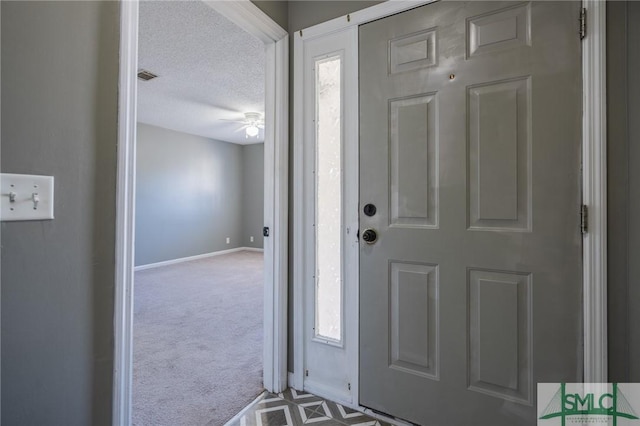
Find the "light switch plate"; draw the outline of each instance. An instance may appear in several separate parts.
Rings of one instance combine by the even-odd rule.
[[[54,177],[48,176],[13,174],[2,173],[0,176],[0,220],[7,221],[46,220],[54,218]]]

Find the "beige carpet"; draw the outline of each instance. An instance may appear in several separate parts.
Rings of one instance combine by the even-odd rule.
[[[236,253],[135,272],[134,319],[133,424],[137,426],[175,426],[222,425],[252,401],[262,390],[263,306],[263,253],[243,252]]]

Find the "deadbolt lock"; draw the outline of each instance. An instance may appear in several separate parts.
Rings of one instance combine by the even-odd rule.
[[[365,215],[370,217],[375,215],[377,211],[377,209],[375,205],[370,203],[364,206],[363,211]]]

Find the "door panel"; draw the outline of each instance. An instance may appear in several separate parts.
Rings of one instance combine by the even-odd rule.
[[[469,228],[491,230],[502,229],[530,231],[530,185],[531,119],[529,106],[531,97],[531,81],[528,77],[507,81],[493,82],[476,86],[472,86],[467,89],[468,121],[468,136],[469,140],[468,155],[469,222]]]
[[[379,238],[372,244],[360,241],[360,404],[424,425],[535,425],[535,383],[542,382],[581,381],[581,284],[582,266],[579,228],[581,99],[580,43],[576,34],[577,2],[442,2],[425,6],[361,26],[359,32],[360,91],[360,207],[370,203],[378,207],[373,217],[360,212],[360,227],[376,229]]]
[[[390,117],[391,121],[390,136],[390,170],[391,226],[411,225],[437,227],[437,184],[436,149],[436,98],[432,95],[390,100]],[[416,181],[424,183],[422,185],[415,185]]]
[[[522,274],[471,269],[468,274],[469,320],[469,389],[508,399],[528,403],[530,397],[528,393],[532,380],[531,345],[532,338],[531,315],[531,274]]]

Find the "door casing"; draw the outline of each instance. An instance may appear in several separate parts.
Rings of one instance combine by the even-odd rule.
[[[212,8],[265,43],[266,74],[265,91],[265,130],[264,223],[270,230],[269,237],[265,238],[264,333],[264,387],[271,392],[280,392],[287,388],[287,300],[288,278],[288,132],[289,46],[288,33],[250,1],[222,1],[203,0]],[[116,208],[116,264],[114,330],[113,415],[112,422],[113,426],[127,426],[131,424],[132,399],[133,278],[134,264],[136,108],[138,46],[138,22],[139,0],[121,1],[119,113]]]
[[[583,177],[582,182],[582,203],[588,207],[588,231],[583,236],[583,325],[584,363],[583,382],[607,382],[607,298],[606,149],[606,2],[601,0],[583,0],[583,6],[586,10],[586,24],[588,33],[582,42],[583,109],[582,156]],[[419,0],[415,1],[388,1],[299,31],[294,34],[294,66],[293,191],[294,215],[293,243],[296,249],[293,253],[293,344],[294,372],[289,374],[289,385],[299,390],[304,389],[304,317],[305,254],[313,250],[313,240],[305,224],[303,208],[306,198],[311,196],[302,184],[305,153],[305,124],[303,120],[304,97],[304,48],[307,41],[343,32],[349,36],[349,30],[356,33],[359,25],[430,3],[435,0]],[[349,365],[350,374],[356,383],[352,388],[352,408],[371,411],[358,404],[358,365],[357,360]],[[345,110],[343,115],[349,118],[348,126],[359,127],[357,106],[355,111]],[[358,318],[358,302],[351,306],[344,306],[345,318]],[[357,66],[351,72],[355,75],[345,75],[345,82],[357,80]],[[340,390],[327,390],[323,396],[329,398],[341,394]],[[358,262],[348,266],[356,271],[350,275],[358,278]],[[346,54],[354,55],[357,64],[358,51],[357,47]],[[351,283],[357,295],[359,282]],[[345,87],[346,93],[359,90]],[[358,164],[349,164],[356,169]]]

